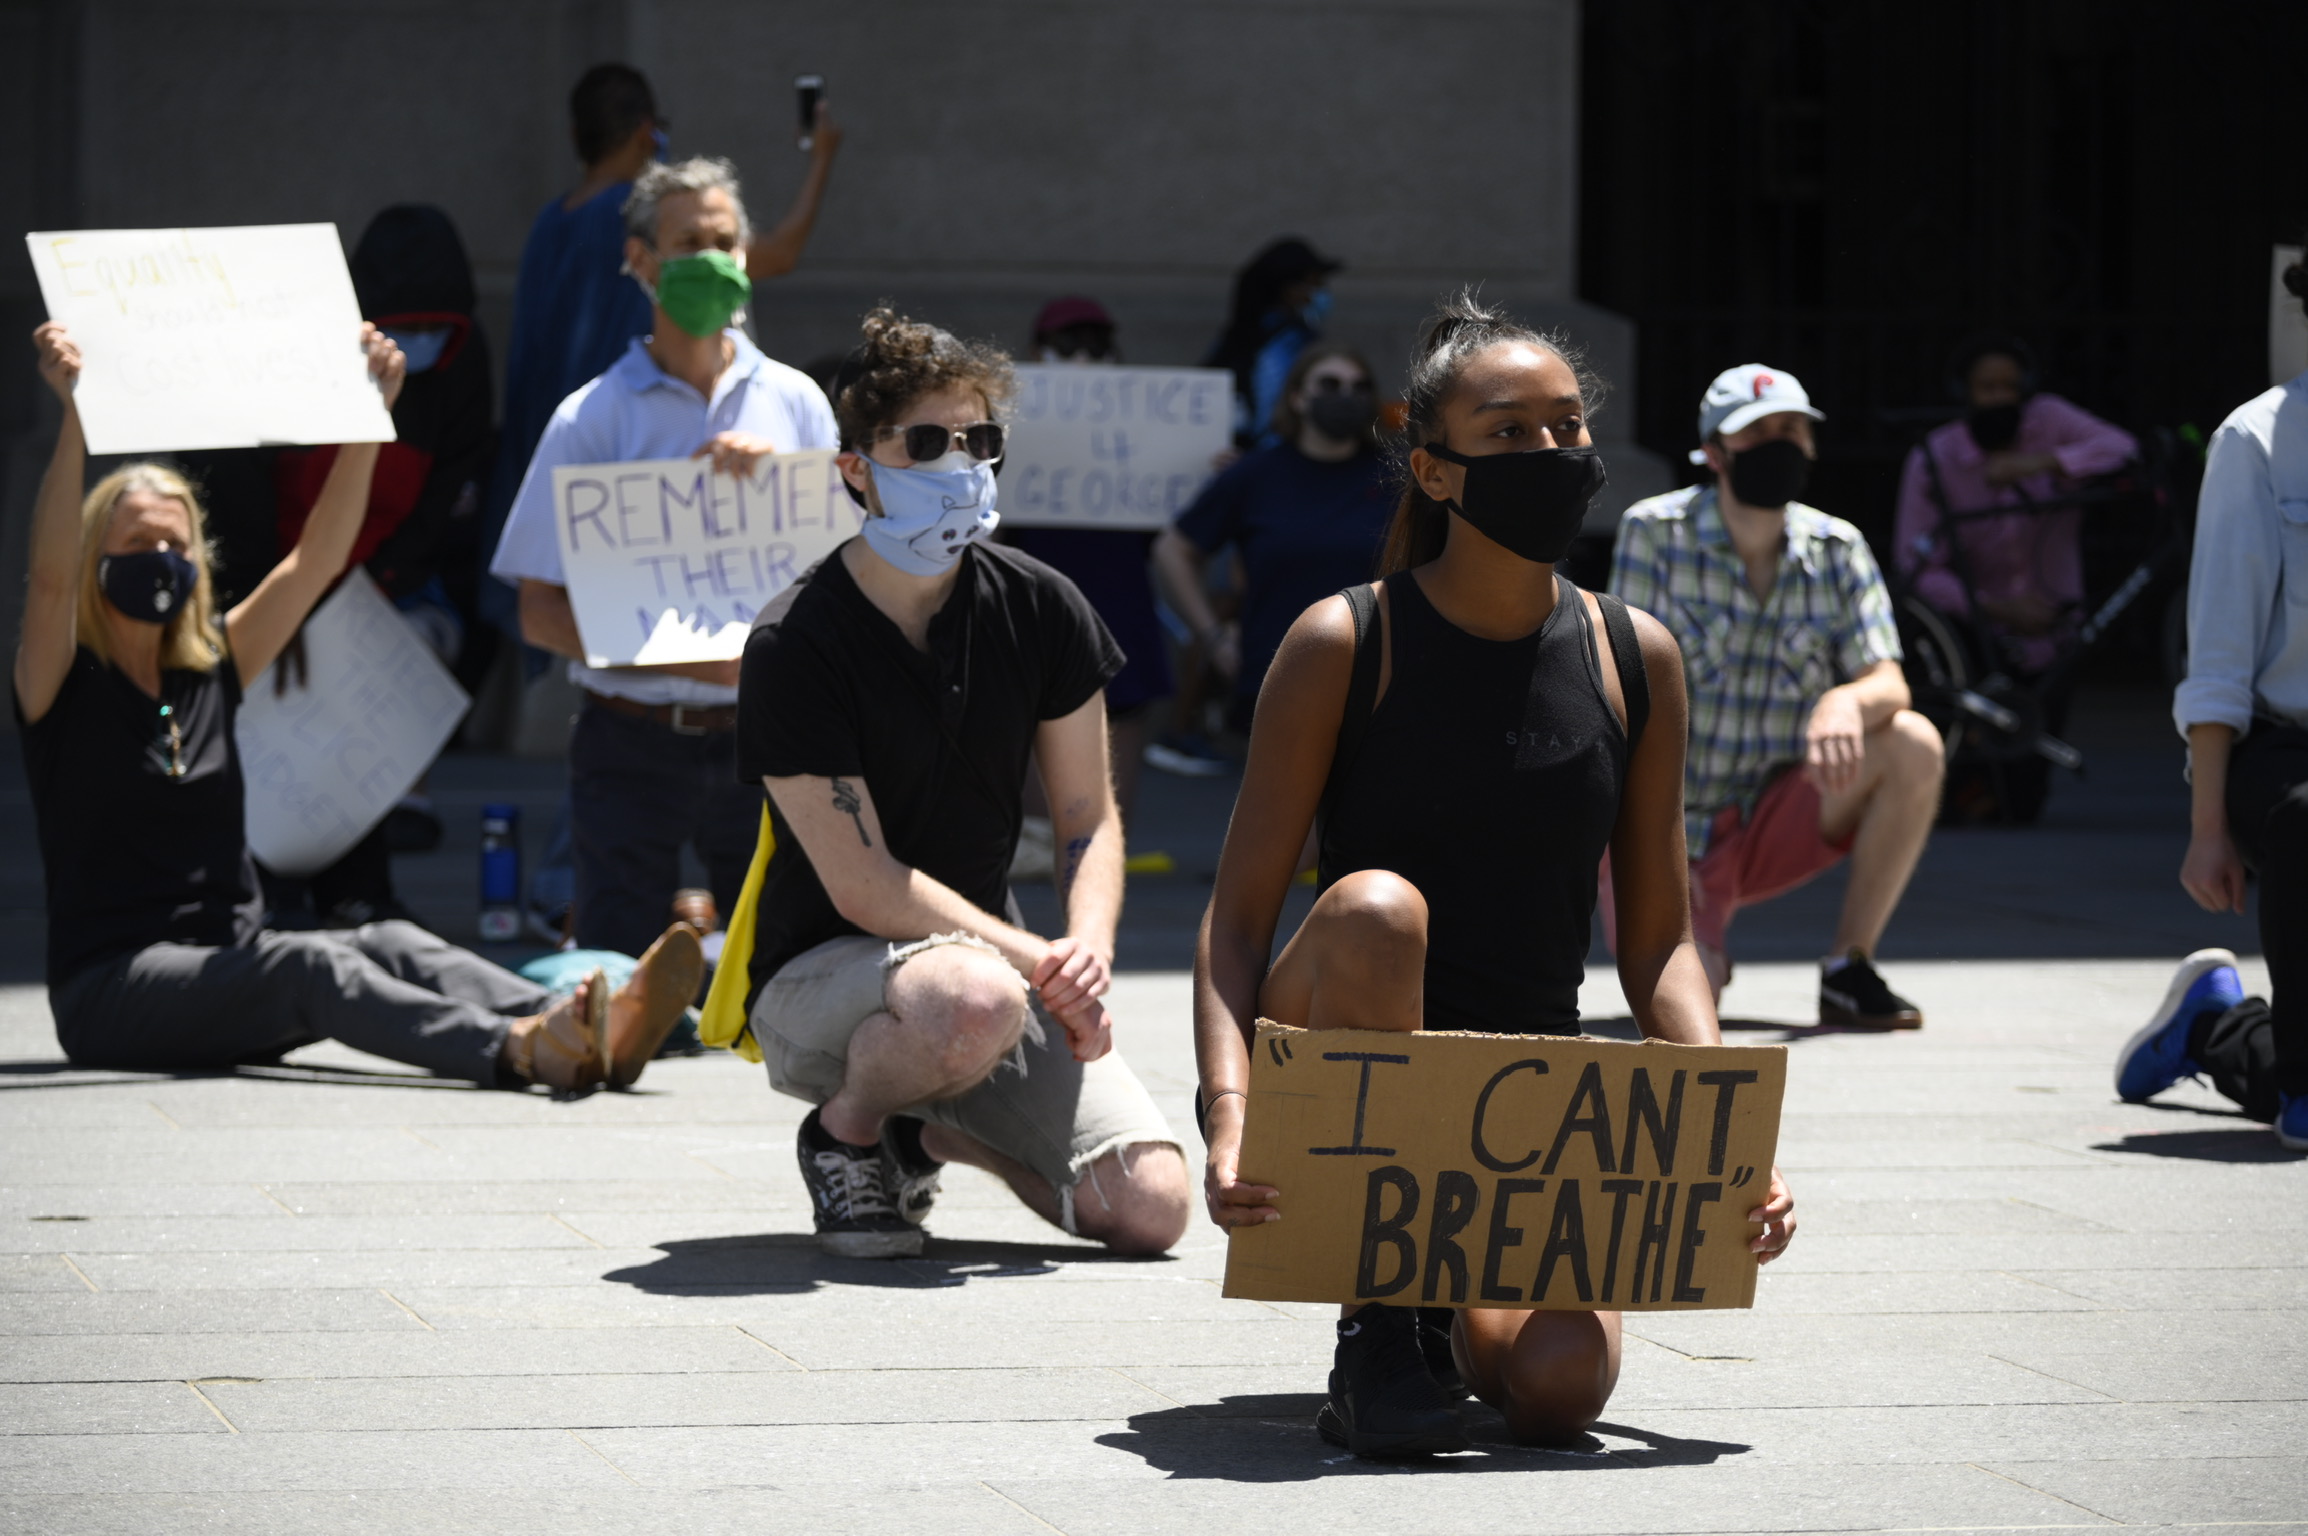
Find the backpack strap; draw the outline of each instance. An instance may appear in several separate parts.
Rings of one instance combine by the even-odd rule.
[[[1630,759],[1640,743],[1650,711],[1650,693],[1647,674],[1639,643],[1628,609],[1622,599],[1609,593],[1597,593],[1598,601],[1624,696],[1628,745]]]
[[[1347,600],[1355,629],[1355,649],[1352,671],[1332,761],[1318,809],[1317,826],[1319,849],[1337,796],[1364,739],[1376,701],[1382,657],[1383,633],[1374,586],[1366,583],[1346,588],[1339,594]]]

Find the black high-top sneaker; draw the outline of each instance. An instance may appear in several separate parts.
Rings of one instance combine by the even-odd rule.
[[[1454,1308],[1416,1308],[1420,1349],[1431,1375],[1446,1398],[1456,1401],[1468,1398],[1471,1394],[1459,1371],[1452,1346],[1452,1333],[1456,1314]]]
[[[891,1197],[881,1148],[843,1143],[825,1130],[815,1109],[801,1126],[797,1139],[797,1159],[812,1202],[815,1228],[823,1248],[834,1255],[851,1258],[911,1257],[922,1252],[924,1233],[901,1215]]]
[[[1364,1457],[1396,1457],[1460,1451],[1469,1445],[1456,1410],[1430,1372],[1420,1344],[1416,1311],[1369,1303],[1338,1324],[1329,1399],[1318,1413],[1315,1427],[1324,1439]]]
[[[1923,1013],[1915,1004],[1891,991],[1865,954],[1854,947],[1842,962],[1824,971],[1820,986],[1819,1016],[1821,1024],[1871,1029],[1915,1029],[1923,1026]]]
[[[921,1121],[905,1116],[894,1116],[887,1120],[880,1147],[885,1165],[885,1180],[897,1212],[908,1222],[918,1227],[925,1222],[940,1188],[940,1172],[945,1164],[929,1156],[923,1146]]]

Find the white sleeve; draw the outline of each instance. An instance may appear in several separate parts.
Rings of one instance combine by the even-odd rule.
[[[2213,435],[2201,484],[2187,604],[2188,669],[2174,696],[2174,721],[2183,736],[2194,723],[2225,723],[2244,734],[2252,720],[2255,676],[2277,601],[2282,562],[2280,519],[2266,446],[2252,431],[2232,421]]]
[[[581,392],[558,407],[538,443],[520,485],[489,567],[491,575],[513,587],[525,579],[566,586],[553,509],[553,470],[557,465],[601,462],[603,458],[577,409],[585,397]]]

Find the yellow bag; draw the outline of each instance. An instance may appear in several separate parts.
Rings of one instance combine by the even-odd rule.
[[[725,926],[724,943],[714,978],[699,1018],[699,1035],[704,1046],[732,1050],[746,1059],[758,1063],[763,1059],[746,1015],[745,1002],[750,986],[750,964],[759,896],[775,846],[771,817],[765,800],[755,851],[735,908]]]

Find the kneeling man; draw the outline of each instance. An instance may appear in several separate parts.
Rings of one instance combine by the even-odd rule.
[[[1945,758],[1939,733],[1910,703],[1891,602],[1878,567],[1857,527],[1800,502],[1815,456],[1813,422],[1823,418],[1793,375],[1753,363],[1726,371],[1709,386],[1699,413],[1699,437],[1715,483],[1641,501],[1626,511],[1616,549],[1612,588],[1625,602],[1657,616],[1681,644],[1690,702],[1685,800],[1693,930],[1717,998],[1730,973],[1727,930],[1736,911],[1796,888],[1848,855],[1852,866],[1836,934],[1822,968],[1820,1022],[1874,1028],[1919,1028],[1921,1009],[1892,991],[1872,965],[1876,947],[1920,857],[1937,809]]]
[[[1064,576],[984,537],[995,525],[993,465],[1004,439],[994,411],[1012,387],[1002,355],[882,310],[871,315],[833,390],[845,481],[870,514],[864,529],[758,621],[743,658],[739,712],[740,773],[767,785],[775,844],[757,901],[748,1016],[777,1090],[818,1104],[800,1130],[798,1154],[824,1247],[851,1258],[918,1254],[939,1165],[956,1160],[993,1171],[1047,1221],[1126,1253],[1160,1253],[1182,1236],[1190,1207],[1185,1162],[1174,1132],[1113,1046],[1105,1007],[1125,856],[1109,774],[1103,688],[1124,658],[1094,611]],[[1055,827],[1067,932],[1052,940],[1022,929],[1007,886],[1030,755],[1039,761]]]

